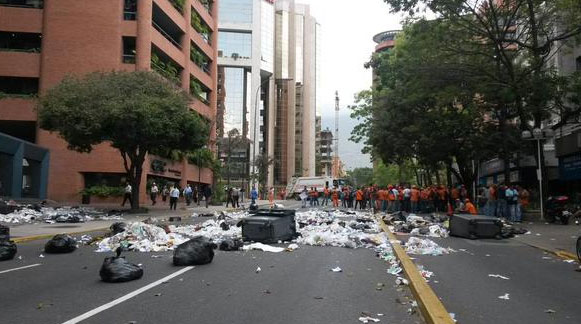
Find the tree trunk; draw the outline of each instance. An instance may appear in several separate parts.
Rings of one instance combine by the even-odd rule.
[[[437,185],[442,185],[441,178],[441,176],[439,170],[436,170],[436,179]]]
[[[133,210],[136,210],[140,208],[140,186],[142,179],[143,167],[142,169],[143,162],[142,160],[141,164],[138,164],[135,169],[135,173],[134,184],[131,184],[134,186],[132,192],[132,206],[131,206]]]

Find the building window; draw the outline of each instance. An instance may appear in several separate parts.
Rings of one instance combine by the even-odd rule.
[[[219,7],[220,21],[225,23],[242,24],[252,24],[253,0],[219,0]]]
[[[212,12],[214,1],[212,0],[199,0],[199,1],[202,5],[207,11],[211,16]]]
[[[5,32],[0,32],[0,51],[10,51],[25,52],[40,53],[41,47],[42,34],[38,33]]]
[[[207,43],[211,45],[212,32],[210,28],[207,23],[203,20],[199,13],[193,8],[192,7],[191,16],[191,25],[199,34],[204,40]]]
[[[44,0],[0,0],[0,6],[9,6],[18,7],[33,8],[42,9],[44,4]]]
[[[193,62],[205,72],[210,75],[211,70],[211,66],[212,62],[208,56],[198,47],[192,42],[191,44],[190,51],[190,58],[192,62]]]
[[[581,56],[580,56],[576,58],[576,69],[577,71],[581,71]]]
[[[136,20],[137,14],[137,0],[124,0],[124,20]]]
[[[219,50],[223,57],[230,57],[236,59],[247,59],[251,58],[252,46],[252,37],[251,33],[233,32],[219,32]]]
[[[134,37],[124,37],[122,38],[123,42],[123,52],[122,59],[123,63],[131,64],[135,64],[136,60],[136,38]]]
[[[0,76],[0,98],[4,95],[11,96],[34,96],[38,94],[39,82],[39,78],[14,77],[10,77]]]
[[[190,86],[190,93],[205,104],[208,105],[210,104],[210,99],[211,91],[194,77],[192,76],[191,75]]]

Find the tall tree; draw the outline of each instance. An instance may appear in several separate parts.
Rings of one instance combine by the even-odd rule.
[[[143,164],[148,153],[168,149],[187,151],[199,149],[208,142],[209,129],[207,121],[189,108],[190,98],[188,94],[153,72],[111,72],[107,73],[92,73],[82,78],[68,77],[40,98],[38,110],[39,127],[52,132],[57,132],[68,144],[69,149],[83,153],[90,153],[97,144],[106,143],[119,150],[128,179],[133,188],[132,195],[132,209],[139,209],[139,195],[143,169]]]

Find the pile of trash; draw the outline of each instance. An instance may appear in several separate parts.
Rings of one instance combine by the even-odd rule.
[[[415,214],[410,214],[403,212],[397,212],[399,213],[389,214],[383,218],[385,223],[393,226],[393,231],[400,233],[408,233],[417,236],[425,236],[439,238],[445,238],[449,236],[449,232],[446,223],[449,221],[446,215],[432,214],[424,216],[420,216]]]
[[[171,250],[177,246],[187,241],[189,238],[177,233],[167,233],[165,229],[159,226],[148,224],[142,222],[128,223],[124,231],[106,238],[98,242],[97,252],[111,252],[120,247],[126,250],[145,252],[159,252]]]
[[[410,254],[421,255],[428,255],[439,256],[445,254],[450,254],[450,249],[440,247],[438,244],[428,239],[423,239],[416,237],[410,237],[405,245],[405,249],[406,253]]]
[[[71,207],[67,206],[61,207],[45,207],[37,204],[35,205],[11,205],[10,212],[6,214],[0,213],[0,223],[19,224],[40,222],[51,223],[79,223],[97,220],[118,220],[122,219],[122,212],[111,212],[107,213],[90,207]]]

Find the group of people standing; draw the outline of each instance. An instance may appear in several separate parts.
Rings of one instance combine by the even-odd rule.
[[[152,206],[156,205],[158,196],[161,195],[162,202],[165,204],[169,199],[169,204],[170,210],[176,210],[178,201],[180,196],[184,197],[187,206],[190,206],[192,202],[200,204],[202,200],[205,200],[207,209],[212,195],[212,191],[210,186],[205,186],[201,189],[196,186],[192,187],[189,183],[182,191],[177,185],[169,185],[171,186],[164,185],[161,191],[154,181],[149,189]]]
[[[522,222],[522,211],[528,207],[530,200],[530,193],[524,188],[519,186],[499,184],[501,185],[493,184],[487,187],[481,187],[478,191],[478,201],[487,216],[505,218],[513,222]]]
[[[514,185],[494,184],[487,187],[480,187],[478,191],[476,204],[471,201],[467,188],[463,185],[448,187],[441,185],[435,185],[423,187],[404,185],[377,186],[371,185],[357,188],[349,186],[344,186],[340,189],[326,187],[321,191],[314,187],[309,189],[305,186],[301,193],[302,207],[306,207],[308,202],[310,206],[328,206],[331,200],[333,207],[368,209],[386,212],[395,212],[402,211],[414,213],[425,212],[449,212],[477,214],[483,214],[493,217],[505,218],[513,222],[520,222],[522,218],[522,212],[529,204],[530,193],[524,188]]]

